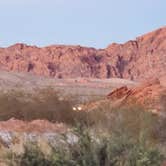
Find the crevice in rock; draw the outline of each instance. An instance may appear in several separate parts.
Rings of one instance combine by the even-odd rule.
[[[33,70],[34,66],[34,64],[30,63],[29,62],[27,72],[31,72],[29,71]]]

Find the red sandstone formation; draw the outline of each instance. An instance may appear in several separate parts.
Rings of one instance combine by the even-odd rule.
[[[153,110],[160,111],[162,108],[161,100],[160,100],[162,93],[163,95],[166,91],[166,88],[162,86],[161,85],[158,79],[153,79],[155,80],[151,80],[148,82],[146,82],[139,86],[134,88],[129,88],[125,86],[117,89],[109,94],[108,94],[107,98],[111,100],[112,101],[116,101],[120,100],[120,104],[127,104],[132,103],[132,104],[136,103],[144,105]]]
[[[99,49],[89,48],[78,46],[73,46],[55,45],[47,47],[39,48],[35,46],[30,46],[23,44],[16,44],[7,48],[0,48],[0,69],[2,69],[10,71],[29,72],[39,75],[49,76],[59,78],[73,78],[80,77],[103,78],[109,78],[114,77],[125,78],[135,80],[139,80],[151,77],[165,77],[166,73],[166,27],[162,28],[137,38],[136,40],[130,41],[124,44],[112,44],[105,49]]]
[[[67,127],[63,124],[59,124],[57,123],[58,124],[54,123],[56,124],[50,122],[46,120],[35,120],[31,122],[27,122],[19,120],[13,119],[11,119],[7,121],[1,121],[0,124],[0,131],[5,131],[10,132],[8,131],[23,132],[30,132],[45,133],[50,132],[65,133],[63,132],[67,131]]]

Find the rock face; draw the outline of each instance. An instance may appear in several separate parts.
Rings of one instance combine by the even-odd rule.
[[[126,105],[133,104],[140,104],[148,108],[152,111],[159,112],[162,110],[161,97],[162,94],[166,94],[166,88],[161,85],[159,80],[158,79],[154,79],[147,82],[145,82],[138,86],[133,88],[129,88],[126,86],[124,86],[115,90],[109,94],[108,94],[107,98],[112,101],[120,101],[120,105],[123,105],[128,104]]]
[[[47,47],[39,48],[35,46],[30,46],[23,44],[16,44],[7,48],[0,48],[0,69],[6,70],[10,71],[29,72],[39,75],[49,76],[59,78],[73,78],[80,77],[103,78],[110,78],[112,77],[125,78],[133,80],[139,80],[151,77],[164,77],[166,74],[166,27],[157,30],[140,37],[133,41],[129,41],[124,44],[112,44],[105,49],[100,49],[90,48],[78,46],[73,46],[55,45]]]

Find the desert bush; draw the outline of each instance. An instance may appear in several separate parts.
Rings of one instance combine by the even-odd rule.
[[[140,141],[135,140],[124,133],[120,137],[115,134],[110,134],[109,132],[107,136],[95,136],[94,138],[92,132],[84,126],[80,125],[74,129],[74,134],[79,138],[78,141],[73,144],[67,142],[64,137],[65,144],[64,146],[60,145],[55,147],[52,147],[52,151],[50,155],[46,156],[40,151],[39,147],[28,144],[28,146],[25,146],[25,150],[23,154],[15,157],[15,163],[19,166],[25,165],[26,166],[34,166],[43,165],[48,166],[46,165],[53,166],[89,166],[160,166],[164,159],[164,157],[155,146],[150,143],[145,137],[141,137]]]
[[[8,158],[7,164],[10,166],[50,166],[51,162],[47,157],[40,149],[36,144],[32,143],[27,143],[24,147],[24,153],[22,154],[17,154],[10,152],[7,156],[7,160]]]
[[[29,93],[22,91],[11,90],[7,92],[1,92],[0,95],[0,120],[7,120],[11,118],[15,118],[21,120],[29,121],[37,119],[44,119],[48,120],[52,122],[63,122],[69,124],[74,124],[77,118],[81,121],[85,118],[85,114],[86,113],[73,111],[72,107],[73,107],[74,104],[70,97],[62,99],[61,100],[59,96],[60,94],[54,90],[50,88],[46,88],[48,89],[36,90],[36,93]]]

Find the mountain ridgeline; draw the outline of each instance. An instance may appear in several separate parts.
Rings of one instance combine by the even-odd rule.
[[[104,49],[99,49],[77,46],[54,45],[40,48],[35,46],[30,46],[23,44],[18,43],[7,48],[0,48],[0,69],[9,71],[28,72],[38,75],[55,77],[56,78],[74,78],[78,77],[97,78],[110,78],[115,77],[128,79],[135,80],[141,80],[146,79],[150,77],[154,77],[163,78],[166,74],[166,26],[155,31],[149,33],[140,37],[136,38],[136,40],[129,41],[123,44],[118,44],[114,43],[110,45]]]

